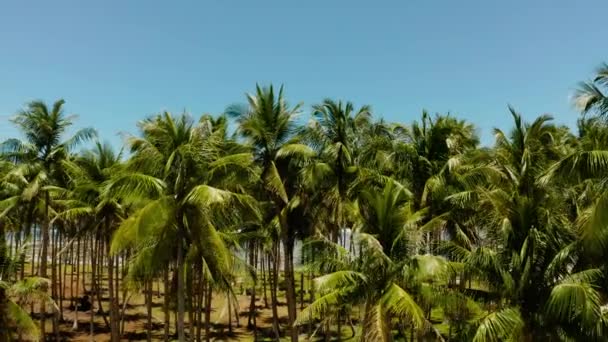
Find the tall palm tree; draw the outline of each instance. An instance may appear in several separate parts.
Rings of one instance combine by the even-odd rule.
[[[273,220],[279,227],[279,233],[284,249],[284,269],[288,310],[288,319],[291,329],[291,341],[298,341],[298,330],[294,324],[297,314],[293,256],[293,252],[297,231],[295,225],[289,225],[288,219],[290,212],[300,205],[299,187],[294,183],[297,179],[298,160],[312,158],[315,154],[311,148],[293,140],[296,127],[296,118],[301,106],[290,107],[284,97],[283,88],[276,94],[273,87],[263,88],[257,85],[256,93],[247,95],[248,107],[232,106],[228,108],[227,113],[236,118],[238,125],[238,131],[253,148],[256,161],[262,170],[262,182],[266,193],[262,200],[269,200],[272,204],[268,218],[268,224]]]
[[[513,339],[528,341],[535,340],[560,340],[564,338],[591,338],[597,329],[603,329],[600,296],[595,286],[602,274],[599,270],[586,267],[567,257],[569,251],[576,242],[574,225],[569,214],[569,205],[564,192],[555,185],[542,180],[548,167],[562,157],[563,149],[559,138],[562,132],[550,122],[550,116],[542,116],[527,125],[518,113],[511,109],[515,125],[509,136],[496,129],[496,144],[493,156],[497,167],[504,175],[498,183],[478,186],[473,197],[477,198],[479,219],[478,223],[486,228],[484,241],[468,250],[460,248],[457,253],[464,264],[500,298],[500,304],[479,321],[473,340],[478,341]]]
[[[319,156],[318,161],[310,165],[306,171],[306,183],[314,185],[314,189],[319,202],[323,204],[330,214],[318,216],[327,221],[320,224],[331,225],[329,233],[333,241],[337,241],[338,235],[345,226],[345,208],[349,206],[348,191],[357,177],[356,156],[357,129],[369,124],[369,120],[371,115],[369,106],[364,106],[355,111],[354,105],[350,102],[335,101],[330,99],[326,99],[320,104],[313,106],[313,119],[302,133],[304,140],[316,149]]]
[[[68,116],[64,113],[63,106],[66,101],[58,100],[51,107],[41,101],[32,101],[11,120],[22,133],[24,140],[12,139],[5,141],[2,145],[3,154],[8,158],[18,163],[29,165],[39,183],[44,204],[44,211],[42,221],[42,234],[40,276],[46,279],[47,275],[50,222],[51,218],[50,210],[51,200],[50,190],[44,187],[52,185],[62,176],[61,161],[67,157],[70,151],[81,143],[94,137],[96,133],[94,129],[90,128],[81,129],[65,140],[66,132],[73,123],[74,116]],[[45,333],[45,318],[46,306],[44,301],[41,306],[42,317],[41,322],[42,337]],[[56,323],[53,330],[57,329]]]
[[[224,155],[218,147],[223,141],[223,131],[210,132],[202,125],[196,125],[187,114],[175,117],[167,112],[143,121],[139,124],[142,136],[129,138],[129,143],[133,155],[125,171],[116,176],[110,183],[107,192],[127,201],[134,201],[138,209],[122,222],[112,241],[112,251],[116,252],[128,248],[134,249],[134,256],[129,270],[129,274],[156,274],[159,265],[167,265],[174,260],[176,264],[177,292],[177,329],[179,341],[186,341],[184,320],[185,314],[185,288],[186,256],[190,254],[201,256],[204,265],[215,282],[230,286],[231,259],[229,251],[218,233],[220,227],[238,222],[240,211],[255,216],[257,211],[255,200],[248,195],[239,193],[238,185],[225,176],[236,170],[251,169],[253,160],[248,153]],[[176,251],[175,256],[166,251]]]
[[[124,214],[123,208],[117,198],[113,198],[103,191],[104,187],[111,179],[113,174],[119,173],[121,168],[121,153],[116,154],[110,145],[96,142],[93,149],[84,151],[76,159],[62,161],[64,168],[70,179],[71,191],[65,203],[65,208],[58,213],[54,220],[59,220],[69,223],[77,223],[85,218],[92,223],[91,229],[96,237],[104,240],[109,252],[112,234]],[[118,305],[115,288],[115,258],[108,255],[108,282],[111,340],[116,341],[120,340],[119,329]]]
[[[40,331],[31,317],[22,307],[31,303],[46,303],[54,306],[53,301],[47,293],[47,289],[49,285],[49,280],[44,278],[36,277],[27,277],[15,282],[11,280],[18,269],[20,253],[10,254],[6,244],[5,235],[5,229],[10,223],[6,216],[0,219],[0,341],[5,342],[15,340],[15,334],[20,338],[28,338],[37,341],[40,337]]]

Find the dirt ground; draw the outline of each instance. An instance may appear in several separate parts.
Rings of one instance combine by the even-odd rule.
[[[91,295],[95,313],[93,320],[93,339],[91,339],[90,328],[91,312],[78,312],[78,327],[74,330],[74,321],[77,312],[70,310],[70,287],[68,274],[65,286],[66,299],[62,302],[63,310],[63,320],[60,324],[61,339],[65,341],[94,341],[101,342],[110,340],[109,329],[103,319],[103,315],[97,312],[98,307],[96,298]],[[229,332],[226,298],[223,294],[214,294],[211,317],[212,329],[212,341],[254,341],[253,332],[247,328],[248,312],[251,297],[242,293],[237,295],[239,306],[239,324],[236,323],[236,319],[232,316],[232,333]],[[146,330],[147,319],[145,301],[143,292],[131,294],[125,312],[124,334],[122,341],[145,341],[147,337]],[[256,299],[257,321],[257,331],[258,341],[273,341],[272,324],[272,312],[270,307],[266,308],[263,298],[259,292]],[[162,286],[153,285],[153,304],[152,318],[154,329],[151,334],[154,341],[163,340],[164,333],[163,292]],[[287,309],[283,302],[278,308],[281,324],[286,325]],[[170,339],[176,338],[174,312],[170,312]],[[102,305],[107,316],[108,303],[107,289],[102,288]],[[47,340],[52,337],[52,323],[50,317],[47,321]],[[86,294],[80,289],[79,294],[74,293],[75,300]],[[90,290],[91,286],[87,277],[86,288]],[[188,328],[188,316],[186,312],[186,324]],[[122,304],[122,296],[119,300]]]

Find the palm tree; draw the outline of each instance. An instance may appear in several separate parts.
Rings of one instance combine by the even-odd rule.
[[[251,169],[253,160],[248,153],[225,155],[221,148],[224,131],[209,132],[204,125],[194,125],[193,121],[186,113],[176,118],[166,112],[161,115],[140,122],[141,137],[131,137],[129,143],[133,155],[126,168],[111,181],[107,192],[124,200],[133,202],[137,209],[127,219],[123,220],[112,241],[112,253],[132,247],[134,254],[129,271],[131,276],[152,275],[159,271],[159,266],[175,261],[177,284],[177,329],[179,341],[185,341],[185,276],[187,255],[199,255],[214,282],[230,287],[231,260],[230,253],[218,233],[221,227],[236,223],[242,217],[239,212],[255,216],[257,211],[255,200],[248,195],[239,193],[239,185],[230,178],[237,171]],[[166,251],[176,251],[175,256]]]
[[[15,282],[10,281],[18,269],[20,252],[15,254],[16,258],[10,255],[6,245],[5,234],[5,228],[8,224],[9,220],[5,217],[0,219],[0,341],[7,342],[14,339],[14,335],[18,335],[20,339],[25,337],[37,341],[40,337],[40,331],[31,317],[22,307],[35,302],[55,305],[47,293],[47,289],[50,284],[48,279],[36,277],[27,277]]]
[[[122,206],[117,199],[110,196],[103,189],[107,182],[111,180],[112,175],[120,172],[121,164],[121,153],[116,154],[110,145],[96,142],[93,149],[85,151],[75,159],[62,161],[63,167],[69,176],[71,185],[69,196],[65,202],[65,209],[57,214],[54,220],[60,220],[68,223],[72,222],[77,223],[84,219],[93,224],[88,228],[94,231],[94,236],[98,239],[104,239],[109,254],[111,236],[120,220],[125,214]],[[116,341],[120,340],[119,331],[118,299],[116,297],[115,285],[115,258],[108,255],[108,289],[110,306],[109,310],[110,316],[111,340]],[[98,284],[94,278],[92,284]]]
[[[50,215],[51,196],[48,186],[53,185],[62,176],[61,161],[65,159],[73,148],[96,135],[95,130],[88,128],[79,130],[72,136],[63,141],[69,127],[73,124],[74,116],[66,116],[63,110],[64,100],[58,100],[50,107],[41,101],[32,101],[11,120],[21,132],[25,140],[9,139],[2,144],[3,153],[5,157],[18,163],[28,165],[29,170],[34,172],[44,203],[44,211],[42,219],[42,234],[40,276],[46,278],[47,274],[50,222]],[[41,327],[43,339],[45,332],[45,317],[46,307],[44,301],[41,306]],[[55,322],[54,330],[57,335],[57,326]]]
[[[325,252],[312,266],[322,272],[331,272],[315,279],[315,285],[321,296],[303,311],[299,322],[328,312],[332,307],[344,304],[363,306],[363,314],[361,339],[368,341],[392,341],[392,322],[394,318],[403,319],[412,323],[412,329],[426,327],[427,323],[424,310],[416,303],[417,294],[412,292],[431,276],[437,279],[448,272],[448,263],[441,258],[430,256],[414,255],[415,245],[419,243],[419,227],[425,212],[416,212],[413,208],[411,193],[400,184],[393,181],[386,183],[382,189],[370,188],[361,193],[360,200],[359,225],[354,238],[358,250],[352,253],[326,239],[319,242]],[[433,268],[430,264],[439,265]]]
[[[468,249],[454,246],[452,250],[464,264],[466,268],[489,287],[490,291],[499,297],[496,307],[490,307],[486,316],[480,318],[473,340],[478,341],[513,339],[528,341],[535,340],[560,340],[564,338],[589,338],[603,325],[600,296],[595,286],[601,275],[600,270],[588,268],[568,257],[570,251],[576,243],[574,225],[569,215],[569,205],[564,193],[557,185],[542,181],[548,167],[562,157],[563,150],[560,139],[562,132],[550,123],[550,116],[541,116],[530,124],[525,123],[519,115],[511,108],[515,126],[510,135],[496,129],[496,145],[492,156],[503,176],[498,183],[477,186],[471,197],[477,202],[478,223],[485,228],[486,239]]]
[[[385,173],[409,185],[413,195],[413,203],[416,209],[427,208],[427,216],[424,220],[426,224],[434,221],[436,227],[427,232],[425,249],[429,252],[434,251],[438,247],[445,228],[450,229],[450,224],[441,219],[450,211],[450,207],[443,204],[443,199],[453,191],[453,187],[463,179],[465,174],[479,174],[478,170],[470,170],[468,162],[464,159],[469,159],[468,154],[476,149],[479,141],[473,125],[449,115],[438,115],[433,118],[425,110],[419,122],[416,121],[409,127],[394,124],[387,133],[375,135],[383,138],[378,139],[378,143],[385,145],[379,149],[385,151],[384,156],[376,157],[386,169]],[[373,144],[366,144],[376,148]]]
[[[357,129],[369,124],[369,119],[371,115],[369,106],[364,106],[355,112],[355,108],[351,102],[334,101],[326,98],[323,103],[313,106],[313,119],[302,133],[303,139],[316,149],[319,156],[318,161],[310,165],[305,172],[306,178],[305,183],[313,186],[316,199],[315,202],[322,203],[318,208],[328,210],[328,215],[316,215],[324,220],[317,225],[330,225],[328,233],[334,242],[338,241],[339,234],[345,227],[345,212],[349,204],[349,190],[352,186],[357,176],[356,153],[356,133]]]
[[[288,215],[300,204],[301,197],[297,195],[301,188],[297,183],[297,175],[301,160],[314,157],[315,153],[310,147],[300,144],[293,140],[296,126],[295,120],[301,106],[290,107],[284,98],[282,86],[276,95],[273,87],[263,88],[257,85],[255,94],[248,94],[248,107],[232,106],[228,108],[227,113],[236,118],[239,132],[253,148],[255,159],[262,170],[262,181],[266,194],[261,200],[269,200],[272,204],[266,225],[272,223],[279,227],[279,233],[284,249],[284,269],[289,322],[291,329],[291,341],[298,341],[298,330],[294,324],[297,314],[293,257],[293,252],[297,231],[295,226],[289,224]],[[278,304],[273,303],[273,308]],[[275,323],[275,334],[277,328]]]
[[[574,104],[583,114],[594,113],[603,117],[608,113],[608,99],[605,94],[605,90],[601,89],[608,86],[608,64],[604,63],[597,68],[595,78],[591,81],[581,82],[574,96]]]

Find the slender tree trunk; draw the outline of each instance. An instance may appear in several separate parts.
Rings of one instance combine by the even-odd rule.
[[[277,293],[278,281],[278,277],[279,251],[278,242],[275,242],[273,247],[274,251],[272,259],[272,274],[270,284],[271,300],[273,323],[273,332],[274,330],[276,341],[280,340],[279,320],[277,307],[278,305]],[[271,258],[268,259],[269,265],[269,272],[271,268]]]
[[[254,278],[251,290],[250,299],[250,303],[248,319],[247,327],[254,330],[254,336],[256,335],[255,328],[256,330],[255,321],[256,311],[255,307],[256,295],[256,282],[254,275]],[[255,246],[254,242],[250,242],[249,247],[249,253],[250,263],[254,272],[256,268],[255,251]]]
[[[87,257],[87,253],[89,242],[90,239],[92,241],[92,236],[91,238],[87,237],[85,237],[83,243],[84,245],[82,251],[82,287],[83,293],[87,293],[86,282],[86,273],[87,269],[86,267],[87,261],[86,263]],[[92,250],[93,249],[91,241],[91,245],[90,249]]]
[[[91,259],[91,290],[94,291],[96,290],[95,282],[96,272],[96,264],[97,254],[94,249],[96,244],[94,242],[93,237],[91,237],[91,251],[90,255]],[[94,298],[91,291],[91,297],[90,302],[91,300],[90,317],[90,341],[94,341],[94,322],[95,310],[93,306]],[[85,273],[83,270],[83,291],[84,289],[84,283]],[[86,242],[85,244],[85,252],[86,250]]]
[[[152,296],[153,286],[152,279],[146,281],[146,292],[145,299],[146,297],[147,319],[147,324],[146,329],[147,337],[147,341],[150,342],[152,341],[152,327],[153,329],[152,322]]]
[[[204,301],[206,297],[206,282],[203,275],[202,263],[199,263],[198,268],[198,294],[197,301],[198,313],[196,321],[196,341],[200,342],[201,340],[202,327],[202,323],[204,307]]]
[[[125,325],[124,327],[125,319],[124,321],[125,315],[125,313],[127,308],[128,302],[131,296],[131,294],[130,293],[127,297],[126,293],[126,289],[123,296],[122,311],[121,309],[120,320],[120,335],[121,337],[124,333],[124,331]]]
[[[24,216],[25,228],[24,226],[25,235],[24,239],[25,239],[24,243],[32,236],[31,232],[32,230],[33,210],[30,205],[27,209],[27,213]],[[20,261],[21,266],[20,275],[20,279],[23,279],[25,276],[25,261],[26,257],[25,252],[21,254]],[[32,249],[32,276],[33,274],[34,266],[34,262],[35,244]],[[35,237],[34,240],[35,243]]]
[[[42,241],[41,256],[40,271],[39,273],[42,278],[47,278],[47,262],[49,242],[50,216],[49,218],[50,194],[45,190],[45,205],[44,203],[45,208],[44,221],[42,227]],[[40,307],[41,316],[40,327],[41,339],[45,341],[46,329],[46,305],[45,301],[42,301]]]
[[[309,288],[310,296],[309,301],[310,303],[314,302],[315,293],[314,290],[313,281],[314,277],[312,271],[310,271],[308,276],[309,280]],[[309,341],[312,336],[313,330],[313,319],[312,314],[310,314],[309,319],[308,333]],[[310,258],[311,258],[311,262],[314,262],[314,253],[311,253]]]
[[[268,259],[267,255],[261,250],[259,251],[262,253],[261,258],[261,265],[262,279],[263,293],[264,305],[267,310],[269,307],[267,293],[267,273],[265,269],[266,261],[266,259]]]
[[[178,308],[177,316],[177,320],[178,342],[185,342],[185,328],[184,324],[185,308],[185,295],[184,272],[183,239],[182,241],[183,233],[183,228],[180,224],[179,241],[177,252],[177,310]]]
[[[302,271],[300,274],[300,311],[304,310],[304,274]]]
[[[61,304],[61,300],[58,296],[58,286],[60,285],[58,281],[57,266],[57,255],[59,251],[58,247],[60,239],[60,235],[57,229],[56,229],[53,235],[51,247],[51,260],[52,260],[51,264],[52,282],[51,280],[52,288],[52,297],[55,302]],[[52,323],[53,331],[56,341],[59,341],[59,325],[58,318],[59,312],[54,306],[53,308]]]
[[[298,327],[294,324],[297,316],[297,308],[295,288],[294,266],[293,261],[294,242],[292,237],[286,236],[284,243],[284,271],[286,287],[286,295],[288,310],[288,320],[291,334],[290,334],[292,342],[298,342]]]
[[[167,341],[169,340],[170,325],[169,306],[169,296],[170,292],[169,287],[169,266],[167,266],[163,273],[164,291],[164,301],[163,305],[164,319],[164,340]]]
[[[79,291],[80,281],[79,282],[80,274],[80,262],[81,240],[79,237],[77,242],[76,263],[76,290],[75,292],[78,297],[80,293]],[[77,306],[78,301],[74,302],[74,298],[73,289],[74,284],[75,283],[71,282],[71,290],[72,304],[75,309],[74,316],[74,320],[72,330],[78,330],[78,314],[79,312]],[[84,276],[84,270],[83,272],[83,278]],[[73,277],[73,271],[72,274]]]
[[[233,331],[232,324],[232,299],[228,293],[226,297],[227,298],[228,306],[228,329],[229,335],[232,335]]]
[[[106,248],[108,263],[108,281],[109,303],[110,327],[111,333],[110,337],[112,342],[118,342],[120,338],[118,328],[118,309],[117,305],[116,294],[114,290],[115,285],[114,280],[114,266],[115,256],[110,254],[110,234],[111,222],[106,218],[105,226],[106,244]]]
[[[94,276],[92,278],[92,285],[97,297],[98,305],[99,306],[98,311],[102,316],[106,327],[110,328],[110,325],[103,308],[102,301],[101,289],[99,283],[103,277],[103,257],[102,253],[103,249],[102,246],[103,242],[98,237],[95,244],[95,250],[91,253],[96,255],[97,260],[95,261],[97,264],[95,268]]]
[[[208,280],[207,294],[205,312],[205,340],[208,342],[212,341],[211,340],[210,332],[211,316],[211,310],[212,298],[213,288],[212,284]]]
[[[68,260],[66,264],[63,268],[63,277],[60,295],[62,302],[65,300],[66,290],[66,283],[68,279],[67,275],[68,265],[70,265],[70,270],[73,271],[74,261],[74,248],[73,244],[70,244],[69,248],[70,247],[67,259]],[[64,319],[63,314],[63,306],[62,304],[60,313],[61,317],[61,321],[65,320]],[[70,285],[70,289],[72,287],[71,283]]]
[[[32,226],[31,231],[32,242],[32,246],[31,267],[30,274],[32,275],[36,274],[35,271],[36,251],[36,241],[37,243],[36,228]]]
[[[187,274],[187,293],[190,294],[187,298],[188,304],[188,339],[192,340],[193,336],[195,336],[195,323],[194,312],[195,314],[194,299],[195,294],[194,285],[194,265],[188,265],[187,267],[189,271]]]

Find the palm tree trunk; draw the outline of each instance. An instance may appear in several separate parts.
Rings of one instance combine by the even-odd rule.
[[[56,229],[53,235],[51,250],[52,255],[51,258],[52,262],[51,263],[52,282],[51,280],[52,288],[52,297],[55,302],[59,302],[59,305],[61,305],[61,300],[58,296],[58,286],[61,284],[58,282],[57,265],[57,255],[59,251],[59,247],[60,235]],[[52,326],[56,341],[60,340],[59,339],[59,325],[58,319],[59,311],[53,306]]]
[[[76,296],[79,296],[79,287],[80,283],[79,279],[80,277],[80,261],[81,241],[80,236],[77,241],[76,258],[76,265],[75,263],[76,271],[76,290],[75,292]],[[74,294],[73,290],[74,282],[71,278],[71,284],[70,288],[71,290],[72,304],[75,309],[74,316],[74,320],[72,330],[78,330],[78,308],[75,306],[77,302],[74,302]],[[83,278],[84,276],[84,270],[83,272]],[[73,271],[72,273],[72,278],[73,278]]]
[[[96,264],[97,254],[94,249],[94,241],[92,236],[91,238],[91,251],[90,255],[91,259],[91,290],[94,291],[96,290],[95,282],[96,272]],[[90,320],[90,341],[93,342],[94,340],[94,319],[95,311],[92,303],[94,302],[92,295],[91,296]],[[83,291],[84,289],[84,282],[85,274],[83,270]],[[86,249],[86,243],[85,245],[85,251]]]
[[[294,324],[297,314],[297,306],[295,288],[295,283],[293,257],[294,242],[292,237],[288,236],[284,239],[284,272],[286,287],[286,295],[288,310],[288,320],[291,334],[290,334],[292,342],[298,342],[298,327]]]
[[[101,290],[100,283],[103,278],[103,241],[98,238],[96,244],[96,248],[94,253],[97,255],[96,277],[93,278],[93,286],[95,290],[99,308],[98,307],[98,311],[101,315],[107,328],[110,328],[110,324],[103,308],[102,301],[102,295]]]
[[[61,283],[62,285],[60,289],[60,297],[62,301],[62,304],[65,299],[66,289],[66,283],[68,279],[67,277],[67,273],[68,265],[71,265],[71,270],[73,270],[74,260],[74,258],[73,243],[70,247],[69,253],[67,259],[68,257],[68,262],[63,268],[63,274]],[[63,305],[61,305],[60,308],[60,316],[62,322],[64,320],[63,315]]]
[[[84,245],[82,251],[82,289],[85,294],[87,292],[86,285],[86,274],[87,268],[86,270],[87,264],[87,252],[88,248],[87,248],[89,240],[90,238],[92,241],[92,236],[91,238],[87,237],[85,237],[83,243]],[[76,295],[79,295],[78,291]],[[92,250],[92,246],[91,244],[91,248]]]
[[[202,262],[199,262],[198,269],[198,294],[197,301],[198,313],[196,321],[196,341],[201,341],[202,325],[204,301],[206,297],[206,282],[203,276]]]
[[[256,283],[254,278],[251,290],[251,295],[248,319],[248,329],[253,329],[254,337],[256,334],[256,330],[255,332],[256,326],[255,320],[256,312],[255,308],[256,292]],[[249,252],[250,262],[252,269],[256,270],[255,249],[255,245],[253,241],[249,245]]]
[[[277,297],[278,277],[279,251],[278,243],[274,241],[274,245],[273,247],[274,251],[272,259],[272,274],[270,278],[271,305],[272,307],[273,329],[277,341],[280,340],[280,336],[278,314],[278,309],[277,311],[278,303]],[[269,273],[271,268],[271,258],[268,258],[269,268]]]
[[[210,342],[211,340],[210,331],[210,327],[211,321],[210,322],[212,298],[213,288],[213,287],[210,281],[208,281],[207,294],[205,312],[205,341]]]
[[[32,236],[31,234],[32,228],[33,212],[32,214],[33,209],[32,209],[30,204],[24,217],[25,226],[24,229],[25,235],[24,239],[28,240],[27,239]],[[20,279],[23,279],[25,275],[25,253],[21,253],[21,262]],[[33,275],[34,265],[35,241],[34,237],[34,244],[32,250],[32,270],[31,274]]]
[[[128,302],[131,296],[131,294],[130,293],[127,297],[126,290],[123,293],[123,300],[121,312],[120,317],[120,335],[121,337],[124,333],[125,323],[125,313],[127,308]]]
[[[233,332],[232,323],[232,299],[231,299],[229,294],[227,294],[228,314],[228,327],[229,335],[231,336]]]
[[[153,286],[152,279],[146,281],[146,290],[145,294],[147,313],[147,323],[146,327],[147,341],[150,342],[152,341],[152,294]]]
[[[42,245],[41,252],[40,275],[43,279],[47,277],[47,257],[49,241],[50,218],[49,216],[50,196],[48,192],[49,191],[45,191],[45,207],[44,222],[42,226]],[[46,304],[43,300],[40,307],[41,316],[40,327],[41,335],[41,339],[45,341],[46,329]]]
[[[195,267],[191,265],[188,265],[187,282],[187,288],[186,290],[188,294],[191,294],[187,297],[188,305],[188,333],[189,339],[190,341],[194,335],[195,337],[195,320],[194,315],[195,311],[194,302],[194,297],[195,293],[194,286],[194,271]]]
[[[260,248],[260,252],[264,254],[261,255],[261,265],[262,281],[263,293],[264,305],[267,310],[269,307],[268,303],[267,290],[267,273],[265,269],[265,268],[267,256]]]
[[[185,312],[185,304],[184,263],[183,248],[184,248],[182,239],[183,235],[183,228],[180,224],[180,234],[179,232],[180,239],[178,244],[177,255],[177,310],[178,308],[177,317],[177,322],[178,342],[185,342],[185,328],[184,324]]]
[[[35,267],[36,259],[36,242],[37,244],[36,228],[34,227],[33,226],[31,235],[32,237],[32,249],[30,274],[33,275],[38,274],[36,273],[39,269]]]
[[[164,301],[163,305],[164,319],[164,340],[167,341],[169,340],[170,321],[169,310],[169,293],[170,295],[169,286],[169,266],[166,267],[163,273],[164,293]]]
[[[106,249],[108,261],[108,281],[109,303],[110,327],[111,333],[110,337],[112,342],[119,342],[118,319],[118,311],[116,298],[114,289],[115,285],[114,280],[114,263],[115,257],[110,254],[110,223],[108,219],[106,219],[105,227],[106,233]]]

